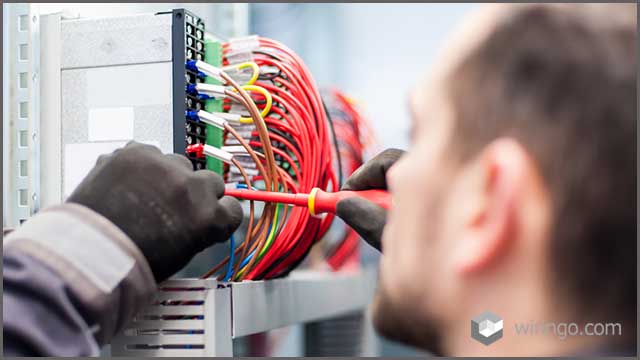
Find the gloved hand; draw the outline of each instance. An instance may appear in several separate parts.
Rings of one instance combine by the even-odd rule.
[[[225,241],[241,223],[243,215],[239,201],[230,197],[224,197],[224,181],[219,175],[210,171],[193,171],[191,163],[186,157],[175,154],[163,155],[157,147],[131,142],[123,148],[99,158],[96,165],[67,200],[87,207],[104,216],[121,229],[139,248],[148,261],[157,282],[161,282],[185,266],[194,255],[213,244]]]
[[[337,202],[336,214],[357,232],[366,241],[377,250],[381,251],[381,240],[382,232],[386,223],[386,219],[387,211],[381,207],[369,201],[359,197],[352,197]],[[404,151],[397,149],[387,149],[376,156],[364,164],[353,173],[347,180],[341,190],[354,190],[387,189],[386,178],[386,173],[391,166],[404,154]]]

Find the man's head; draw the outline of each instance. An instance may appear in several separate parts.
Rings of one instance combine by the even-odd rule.
[[[490,349],[468,337],[469,320],[487,309],[508,318],[504,324],[534,321],[600,321],[623,322],[623,330],[635,340],[636,276],[636,5],[514,5],[490,7],[470,21],[454,40],[429,78],[417,86],[410,99],[413,116],[412,143],[409,153],[392,168],[387,179],[395,200],[384,235],[380,290],[374,304],[374,321],[382,334],[436,351],[451,353]],[[530,340],[524,337],[516,349],[508,340],[491,345],[491,349],[514,353]],[[568,344],[563,351],[575,351]]]

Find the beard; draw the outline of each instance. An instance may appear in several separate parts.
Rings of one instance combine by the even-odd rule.
[[[410,290],[413,284],[405,284],[406,288],[402,289],[402,293],[395,294],[390,291],[398,291],[393,286],[388,286],[387,281],[395,281],[382,275],[381,269],[378,288],[371,307],[373,324],[377,331],[383,336],[388,339],[423,349],[440,356],[445,355],[443,346],[444,336],[442,331],[444,327],[433,312],[423,308],[421,296]],[[452,177],[452,172],[444,172],[445,167],[441,167],[443,170],[440,177],[432,183],[434,187],[433,198],[426,205],[425,218],[430,220],[425,223],[422,235],[426,238],[434,240],[438,238],[439,224],[441,220],[441,212],[447,192],[447,185]],[[415,249],[420,252],[429,251],[428,249]],[[419,279],[419,272],[414,275]]]
[[[427,350],[435,355],[442,355],[442,336],[438,330],[437,322],[429,317],[412,309],[401,306],[394,301],[387,291],[382,279],[380,279],[379,287],[377,291],[371,307],[373,324],[378,333],[388,339]]]
[[[398,290],[398,286],[389,286],[395,279],[391,276],[382,276],[387,273],[381,268],[377,290],[371,306],[373,324],[380,335],[392,340],[419,348],[440,356],[444,355],[444,347],[445,335],[442,317],[438,316],[438,309],[425,309],[423,301],[427,288],[416,289],[420,284],[420,273],[424,268],[414,269],[414,274],[410,276],[416,279],[414,283],[392,283],[404,287]],[[442,219],[442,210],[445,204],[445,199],[449,196],[450,186],[460,168],[457,162],[452,162],[448,157],[438,167],[439,173],[437,178],[429,178],[427,182],[431,184],[428,201],[423,201],[424,208],[419,210],[421,226],[420,236],[431,241],[438,241]],[[383,233],[383,236],[400,237],[407,231],[399,231],[393,234]],[[427,247],[413,249],[419,253],[426,253],[431,250]]]

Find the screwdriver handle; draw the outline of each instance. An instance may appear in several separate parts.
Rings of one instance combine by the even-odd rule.
[[[335,213],[337,210],[337,203],[342,200],[353,197],[360,197],[372,202],[377,205],[388,210],[391,206],[391,197],[388,191],[376,189],[372,190],[352,191],[347,190],[329,193],[317,188],[313,188],[309,195],[308,206],[310,214],[313,215],[324,213]]]
[[[342,200],[353,197],[360,197],[368,200],[388,210],[391,206],[391,198],[388,192],[384,190],[343,191],[329,193],[317,188],[313,188],[309,194],[299,193],[296,194],[238,189],[225,189],[225,195],[247,200],[271,202],[287,204],[304,207],[307,207],[311,215],[315,215],[325,213],[335,213],[337,209],[337,203]]]

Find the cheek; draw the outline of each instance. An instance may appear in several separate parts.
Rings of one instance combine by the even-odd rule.
[[[387,174],[389,189],[393,197],[393,205],[388,214],[387,225],[384,231],[382,243],[383,249],[382,264],[382,271],[385,277],[396,282],[402,282],[406,279],[415,279],[415,275],[423,272],[422,268],[425,258],[424,254],[428,253],[427,234],[425,230],[429,228],[426,202],[429,198],[428,180],[425,178],[428,172],[425,168],[425,159],[415,155],[420,153],[412,152],[399,161]]]
[[[438,169],[439,165],[431,144],[421,147],[417,146],[391,169],[387,175],[389,187],[393,197],[393,205],[389,215],[383,238],[383,247],[384,255],[381,259],[381,272],[388,295],[396,302],[411,307],[424,302],[423,295],[434,292],[442,259],[444,255],[439,247],[440,241],[438,232],[440,219],[439,212],[440,194],[443,190],[443,179]],[[419,286],[415,283],[418,276],[422,280]]]

